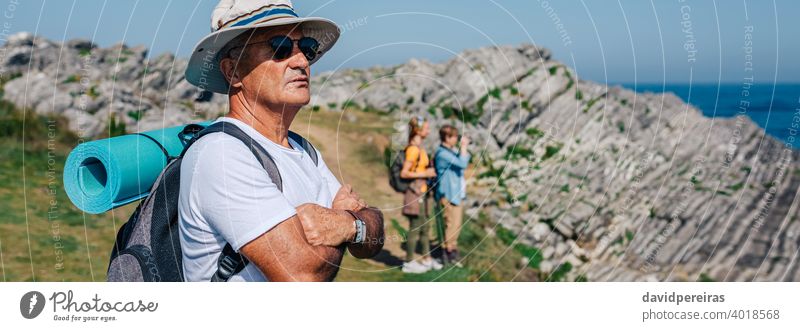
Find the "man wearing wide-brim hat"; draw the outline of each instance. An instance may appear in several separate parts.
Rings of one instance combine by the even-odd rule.
[[[276,185],[248,147],[239,140],[221,132],[207,134],[190,147],[182,160],[179,208],[179,222],[184,274],[187,281],[207,281],[214,278],[223,250],[231,248],[245,257],[245,268],[236,270],[230,281],[331,280],[336,275],[345,247],[358,258],[371,257],[379,252],[383,243],[383,220],[380,211],[368,207],[348,185],[341,185],[328,168],[319,153],[297,136],[290,136],[288,129],[297,113],[310,101],[310,67],[334,45],[340,34],[337,26],[330,20],[312,17],[299,18],[289,0],[222,0],[212,13],[212,32],[196,45],[186,70],[186,80],[205,90],[228,95],[230,106],[228,114],[216,121],[237,126],[267,152],[277,166],[282,181]]]

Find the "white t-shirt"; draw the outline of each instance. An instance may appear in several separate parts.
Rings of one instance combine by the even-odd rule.
[[[203,137],[189,149],[182,160],[179,203],[179,226],[184,276],[187,281],[209,281],[217,268],[217,260],[226,243],[230,243],[236,251],[249,242],[260,236],[296,213],[295,207],[305,203],[313,203],[330,208],[334,197],[341,185],[328,168],[318,152],[318,166],[315,166],[309,154],[302,149],[301,145],[290,138],[291,150],[269,140],[247,124],[232,118],[223,117],[217,120],[233,123],[261,144],[274,160],[281,175],[284,190],[280,192],[248,147],[239,140],[225,133],[213,133]],[[232,277],[229,281],[266,281],[265,275],[251,262],[246,268]]]

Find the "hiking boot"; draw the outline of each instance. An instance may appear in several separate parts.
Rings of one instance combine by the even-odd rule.
[[[423,264],[416,260],[410,262],[406,262],[403,264],[402,271],[405,273],[420,274],[429,271],[429,268]]]
[[[447,254],[447,257],[451,264],[452,264],[457,267],[463,267],[463,266],[460,262],[460,255],[458,251],[459,250],[454,250],[450,251],[445,251],[445,254]]]

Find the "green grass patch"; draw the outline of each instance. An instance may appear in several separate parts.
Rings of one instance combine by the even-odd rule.
[[[515,242],[517,238],[511,231],[501,226],[497,226],[495,231],[497,238],[501,240],[506,246],[512,246],[520,255],[528,258],[529,260],[528,267],[538,269],[543,258],[541,251],[537,248],[533,247],[517,242]]]
[[[548,145],[545,149],[545,153],[542,157],[542,161],[549,159],[559,153],[561,146],[557,146]]]
[[[559,282],[563,280],[566,276],[572,269],[571,263],[567,262],[559,265],[550,275],[545,278],[545,281],[552,282]]]
[[[488,94],[496,99],[500,100],[501,98],[501,89],[496,87],[494,88],[488,92]]]
[[[436,108],[432,106],[428,108],[428,113],[432,116],[437,116],[436,112]]]
[[[142,110],[137,110],[139,111],[131,111],[127,112],[127,116],[134,120],[138,122],[142,118],[143,114]]]
[[[583,110],[584,113],[587,113],[590,108],[599,100],[600,100],[600,96],[596,98],[590,99]]]
[[[699,276],[699,281],[702,282],[715,282],[715,280],[711,277],[705,273],[701,273]]]
[[[530,137],[536,139],[538,139],[545,136],[545,132],[535,127],[531,128],[526,129],[526,134]]]
[[[533,110],[532,109],[528,100],[523,100],[521,103],[521,107],[529,112]]]
[[[0,183],[0,208],[3,212],[3,219],[0,223],[0,241],[3,245],[4,273],[6,281],[104,281],[110,252],[118,227],[132,214],[133,206],[125,206],[100,215],[85,214],[72,205],[63,189],[62,174],[67,154],[80,140],[67,129],[67,122],[65,118],[38,115],[30,111],[25,114],[6,102],[0,100]]]
[[[455,112],[453,108],[447,105],[446,105],[442,107],[441,106],[442,116],[444,118],[450,118],[454,116],[455,114]]]
[[[445,105],[440,108],[441,109],[442,117],[446,119],[456,119],[470,124],[477,125],[480,119],[482,112],[479,108],[477,112],[472,112],[466,109],[461,109],[452,107],[448,105]],[[432,107],[428,109],[430,113],[432,108]],[[431,114],[435,116],[435,109],[433,114]]]
[[[564,75],[568,80],[567,86],[566,86],[565,90],[568,90],[574,86],[575,82],[568,69],[567,71],[565,68],[564,73]]]
[[[483,172],[482,172],[478,175],[478,179],[491,177],[499,179],[498,180],[498,185],[502,187],[506,186],[505,185],[503,177],[502,179],[503,169],[501,168],[495,168],[492,164],[488,164],[488,169]]]
[[[361,107],[355,101],[351,100],[346,100],[342,105],[341,109],[343,110],[352,109],[359,110]]]
[[[543,258],[541,251],[537,248],[517,243],[514,248],[521,254],[529,259],[528,266],[535,269],[538,269]]]
[[[524,159],[528,159],[534,155],[533,150],[519,146],[508,146],[506,153],[506,158],[513,160]]]
[[[79,75],[69,75],[63,82],[62,80],[62,84],[67,84],[72,83],[79,82],[81,78]]]
[[[100,94],[97,90],[97,87],[92,85],[86,93],[86,95],[90,97],[93,101],[94,100],[101,95]]]
[[[489,94],[485,95],[478,100],[476,104],[477,112],[482,114],[484,111],[484,107],[486,103],[487,101],[488,103]]]

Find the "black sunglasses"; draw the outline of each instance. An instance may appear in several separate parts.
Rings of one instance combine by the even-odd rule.
[[[299,49],[304,55],[308,61],[312,61],[320,54],[319,47],[319,43],[316,39],[309,37],[305,37],[298,39],[291,39],[290,37],[283,35],[275,36],[267,40],[266,43],[273,51],[273,59],[278,60],[283,60],[289,58],[293,52],[294,44],[296,43]],[[229,51],[239,47],[243,47],[248,45],[261,43],[265,41],[258,41],[260,42],[249,43],[231,48]]]

